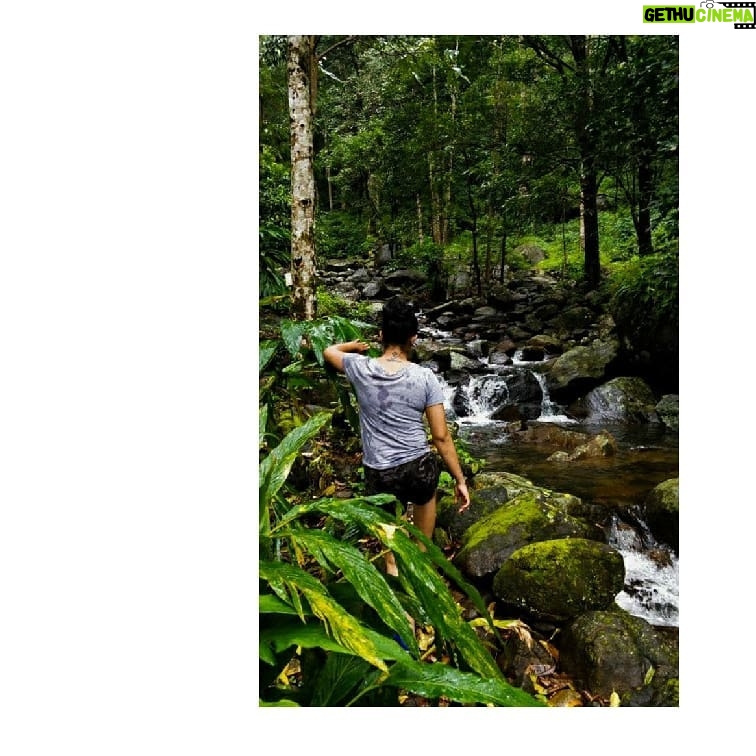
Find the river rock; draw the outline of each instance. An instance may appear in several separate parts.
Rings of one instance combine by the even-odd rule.
[[[561,342],[555,337],[545,334],[537,334],[528,340],[527,346],[542,348],[545,354],[551,356],[559,355],[563,353],[563,347]]]
[[[656,411],[657,401],[651,389],[643,379],[638,377],[617,377],[588,392],[582,401],[586,409],[587,421],[592,422],[613,422],[634,424],[659,423],[659,418]]]
[[[386,292],[382,281],[374,280],[369,282],[363,287],[362,294],[367,299],[374,299],[385,294]]]
[[[609,432],[603,431],[592,437],[586,442],[575,447],[573,451],[569,453],[560,450],[551,455],[548,460],[558,462],[569,462],[600,457],[614,456],[617,452],[618,446],[615,438]]]
[[[559,401],[568,401],[579,398],[584,392],[596,387],[605,379],[608,366],[616,359],[619,349],[619,343],[616,339],[602,340],[597,339],[589,346],[578,346],[569,350],[544,367],[547,384],[552,399]]]
[[[660,399],[655,408],[658,415],[666,427],[675,431],[679,431],[679,396],[676,394],[666,394]]]
[[[477,521],[464,532],[461,549],[453,561],[468,576],[478,578],[495,573],[516,551],[533,542],[573,538],[603,540],[603,531],[596,526],[582,521],[566,513],[557,500],[547,501],[545,489],[533,488],[516,495]],[[617,593],[622,589],[621,583]]]
[[[507,605],[522,611],[536,619],[559,623],[570,620],[588,611],[609,608],[614,605],[616,596],[623,590],[625,574],[624,558],[618,551],[604,543],[579,537],[565,537],[533,543],[513,552],[497,572],[493,581],[493,593]]]
[[[413,287],[426,281],[426,275],[422,271],[413,269],[399,269],[386,274],[385,278],[386,284],[392,287],[401,287],[399,288]]]
[[[617,606],[607,611],[592,611],[583,614],[566,626],[559,637],[560,665],[562,671],[573,677],[594,694],[609,697],[614,692],[619,694],[621,706],[679,706],[679,655],[676,643],[641,618],[634,617]]]
[[[665,481],[657,485],[649,494],[644,503],[644,510],[646,521],[651,532],[656,539],[665,543],[674,549],[675,553],[679,555],[679,477]]]

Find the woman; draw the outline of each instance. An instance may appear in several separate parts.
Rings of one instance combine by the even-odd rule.
[[[423,419],[427,419],[433,443],[455,481],[455,493],[460,513],[470,505],[469,492],[446,421],[440,384],[431,370],[411,362],[411,355],[418,333],[418,322],[411,304],[397,296],[384,305],[380,335],[384,353],[376,359],[363,355],[370,345],[359,340],[331,345],[324,350],[324,358],[335,369],[344,373],[354,388],[358,399],[365,480],[368,494],[393,493],[404,505],[413,504],[413,523],[431,540],[436,518],[436,494],[441,466],[439,458],[430,448]],[[397,574],[393,557],[388,555],[386,567],[389,574]]]

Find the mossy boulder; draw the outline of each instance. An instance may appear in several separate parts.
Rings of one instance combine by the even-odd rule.
[[[576,346],[558,357],[544,369],[551,398],[557,401],[568,401],[575,398],[598,385],[605,379],[608,366],[616,360],[619,350],[619,341],[613,337],[602,340],[596,340],[589,346]]]
[[[471,506],[460,514],[452,495],[443,495],[438,502],[437,525],[448,533],[449,537],[458,541],[462,540],[466,531],[477,522],[524,492],[529,492],[538,499],[559,507],[564,513],[578,518],[591,516],[579,498],[573,495],[541,488],[525,478],[512,473],[502,472],[478,473],[470,487]]]
[[[611,608],[615,603],[615,598],[624,588],[625,568],[623,558],[619,552],[604,543],[580,537],[549,540],[533,543],[514,552],[502,565],[493,579],[493,594],[507,605],[522,611],[535,618],[557,623],[568,621],[588,611]]]
[[[665,480],[656,486],[649,494],[644,503],[645,516],[649,528],[656,539],[665,543],[674,549],[676,554],[679,554],[679,478]]]
[[[573,537],[599,540],[603,538],[603,532],[596,526],[571,516],[557,503],[548,501],[544,495],[545,489],[531,489],[520,493],[475,523],[465,531],[462,540],[462,548],[454,560],[456,565],[469,576],[479,578],[495,573],[513,553],[525,546],[534,542]]]
[[[668,394],[661,397],[655,408],[658,415],[666,427],[675,431],[679,431],[679,396],[675,394]]]
[[[592,611],[581,615],[563,629],[559,641],[561,671],[572,677],[595,695],[609,697],[614,691],[619,695],[622,706],[679,706],[679,651],[676,639],[657,629],[641,618],[635,617],[621,609],[616,608],[609,611]]]

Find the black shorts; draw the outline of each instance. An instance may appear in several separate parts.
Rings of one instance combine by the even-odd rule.
[[[422,505],[426,503],[436,494],[441,468],[441,461],[438,455],[431,451],[419,458],[391,468],[380,470],[364,466],[366,489],[368,495],[383,493],[393,494],[405,505],[410,502],[416,505]]]

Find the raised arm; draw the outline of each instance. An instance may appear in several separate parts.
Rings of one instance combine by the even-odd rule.
[[[427,407],[426,414],[429,424],[433,443],[444,461],[450,473],[455,480],[455,493],[460,513],[470,506],[470,498],[463,472],[461,468],[455,446],[447,425],[443,404],[438,403]]]
[[[323,352],[323,356],[326,362],[338,371],[343,372],[343,357],[344,353],[348,353],[357,352],[361,353],[367,351],[371,346],[363,341],[355,340],[336,344],[327,347]]]

